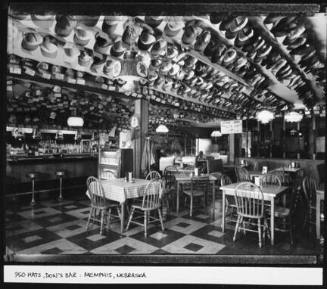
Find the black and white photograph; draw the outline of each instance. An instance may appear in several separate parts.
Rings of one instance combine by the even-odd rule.
[[[327,7],[319,3],[298,4],[206,3],[150,2],[89,3],[32,3],[9,2],[7,9],[4,63],[3,124],[3,172],[4,263],[9,264],[27,263],[124,265],[129,264],[172,264],[324,266],[325,213],[326,63]]]

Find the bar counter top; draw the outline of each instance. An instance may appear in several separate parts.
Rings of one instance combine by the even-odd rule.
[[[64,162],[80,160],[90,160],[97,159],[98,155],[96,154],[84,153],[82,154],[51,154],[35,156],[11,156],[7,157],[7,162],[11,164],[32,163],[46,162],[50,163],[55,162]]]

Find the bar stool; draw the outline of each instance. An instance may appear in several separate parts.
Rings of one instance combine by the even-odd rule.
[[[61,170],[60,171],[56,171],[56,175],[59,179],[59,194],[58,201],[61,201],[59,202],[63,201],[62,190],[62,179],[65,174],[65,172]]]
[[[36,203],[35,198],[34,194],[35,196],[35,179],[37,178],[38,174],[37,172],[31,172],[26,175],[29,179],[30,178],[32,185],[32,193],[31,206],[34,206]]]

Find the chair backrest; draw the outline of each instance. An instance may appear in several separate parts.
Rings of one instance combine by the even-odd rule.
[[[282,185],[282,183],[278,175],[274,174],[272,174],[268,173],[260,177],[260,184],[263,186],[271,185],[280,186]]]
[[[227,185],[232,183],[232,182],[229,176],[223,174],[221,177],[220,181],[221,185],[222,186]]]
[[[304,178],[302,184],[305,197],[308,204],[313,204],[315,201],[316,197],[317,183],[316,179],[312,176],[307,176],[305,177]]]
[[[235,202],[237,206],[237,211],[239,215],[246,217],[254,217],[259,218],[263,217],[264,207],[264,199],[263,194],[260,188],[256,185],[250,182],[242,182],[236,186],[235,191]]]
[[[159,172],[155,171],[151,171],[147,174],[146,179],[147,180],[160,180],[161,178],[161,176]]]
[[[116,173],[115,172],[110,170],[107,170],[105,171],[106,179],[117,179]]]
[[[208,191],[209,183],[209,179],[206,177],[197,176],[193,176],[191,179],[191,187],[190,185],[191,192],[197,191],[206,192]]]
[[[165,179],[167,188],[168,187],[171,187],[175,182],[175,174],[178,172],[177,167],[173,166],[170,166],[166,167],[163,174],[163,178]]]
[[[271,174],[278,176],[281,181],[281,184],[286,186],[290,186],[292,182],[292,180],[290,174],[286,172],[283,170],[273,170],[268,173]]]
[[[157,209],[160,205],[161,192],[162,188],[161,180],[151,180],[151,182],[146,186],[143,197],[142,204],[142,208],[145,209]]]
[[[235,172],[237,179],[238,182],[243,182],[250,181],[250,177],[249,172],[245,168],[237,166],[236,168],[235,166]]]
[[[89,194],[91,202],[91,205],[97,207],[102,207],[104,206],[106,201],[105,199],[104,192],[102,188],[102,186],[99,180],[96,178],[92,176],[87,179],[87,187]]]

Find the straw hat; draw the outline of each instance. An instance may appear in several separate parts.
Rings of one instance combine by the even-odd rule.
[[[94,51],[99,53],[106,54],[108,53],[109,46],[112,44],[111,40],[107,37],[106,37],[100,33],[96,34],[96,40],[94,46]]]
[[[164,16],[145,16],[145,23],[149,25],[154,28],[160,25],[163,20]]]
[[[206,30],[205,30],[197,37],[195,45],[194,44],[194,49],[198,51],[203,51],[209,43],[211,39],[211,35],[210,31]]]
[[[78,57],[78,64],[81,66],[87,67],[90,66],[92,59],[92,57],[85,51],[81,51],[80,55]]]
[[[55,15],[37,15],[33,14],[32,13],[31,18],[34,24],[44,29],[49,29],[53,24],[55,19]]]
[[[37,49],[40,44],[41,44],[43,40],[42,36],[37,33],[31,32],[25,34],[22,43],[22,47],[27,50],[32,51]]]
[[[181,30],[184,26],[184,23],[180,17],[170,17],[165,27],[164,32],[167,36],[172,37],[176,36]]]
[[[78,23],[80,23],[86,26],[93,27],[97,25],[95,24],[97,24],[100,17],[101,16],[88,16],[84,15],[82,16],[78,19]]]
[[[183,34],[182,38],[182,42],[187,45],[188,45],[192,44],[195,40],[196,34],[194,27],[191,25],[190,25],[186,27]]]
[[[152,34],[147,30],[143,30],[139,38],[138,43],[138,48],[141,50],[148,50],[151,46],[156,40],[155,36]]]
[[[42,55],[46,57],[53,58],[55,58],[57,55],[58,48],[57,45],[52,42],[52,40],[51,36],[45,36],[43,40],[43,42],[41,46],[40,45]]]
[[[74,42],[79,45],[83,46],[87,45],[90,41],[93,35],[91,31],[85,29],[79,26],[77,28],[76,26],[74,37]]]
[[[110,60],[107,60],[103,68],[103,73],[110,77],[110,78],[114,78],[118,76],[121,72],[121,62],[117,60],[112,59],[108,59]]]

